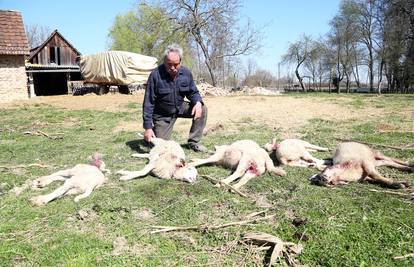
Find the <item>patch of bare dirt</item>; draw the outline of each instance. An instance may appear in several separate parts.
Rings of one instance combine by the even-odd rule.
[[[121,131],[131,132],[135,132],[142,131],[142,123],[138,122],[128,122],[122,121],[112,130],[114,133],[123,132]]]
[[[143,245],[135,244],[129,245],[129,243],[125,237],[121,236],[122,237],[116,237],[113,241],[113,249],[110,255],[113,256],[118,256],[127,253],[131,254],[135,256],[142,256],[150,253],[154,251],[154,247],[150,245]]]
[[[5,108],[9,108],[20,107],[27,105],[46,104],[62,108],[77,110],[89,109],[107,111],[113,112],[120,111],[125,111],[129,110],[126,105],[129,103],[142,103],[143,98],[143,94],[134,95],[116,94],[108,94],[100,96],[93,94],[89,94],[81,96],[64,95],[52,96],[41,96],[33,98],[29,100],[25,100],[15,101],[8,103],[2,103],[1,106]]]
[[[281,132],[283,138],[296,137],[296,130],[304,125],[310,120],[316,118],[323,118],[327,120],[336,120],[361,119],[378,115],[378,109],[367,107],[363,109],[354,110],[348,107],[338,104],[332,102],[327,99],[305,98],[298,98],[287,96],[229,96],[225,97],[205,97],[204,100],[209,110],[209,115],[206,130],[211,129],[209,133],[221,131],[229,131],[236,130],[228,125],[245,121],[247,123],[264,124]],[[74,96],[69,95],[37,97],[33,99],[24,101],[18,101],[2,105],[7,108],[19,107],[26,105],[43,104],[47,104],[58,107],[77,110],[82,109],[93,109],[113,112],[122,111],[127,111],[136,112],[135,109],[128,108],[128,104],[133,103],[143,103],[143,94],[132,95],[114,94],[108,94],[101,96],[94,95]],[[121,122],[113,131],[141,131],[142,122]],[[178,120],[176,124],[175,130],[181,134],[185,138],[189,130],[190,120]],[[68,124],[77,122],[67,121]]]

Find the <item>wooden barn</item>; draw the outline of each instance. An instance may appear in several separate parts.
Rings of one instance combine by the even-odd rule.
[[[19,99],[28,99],[27,77],[25,71],[25,57],[29,55],[29,47],[27,38],[21,14],[17,11],[4,10],[0,10],[0,102],[6,102]]]
[[[74,47],[56,30],[40,45],[30,50],[29,62],[26,66],[26,71],[29,76],[29,80],[34,90],[35,95],[39,96],[44,95],[53,95],[68,94],[68,82],[72,80],[81,80],[81,75],[77,60],[81,53]]]

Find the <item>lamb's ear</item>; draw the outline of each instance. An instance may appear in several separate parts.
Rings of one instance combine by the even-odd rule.
[[[101,160],[102,159],[102,155],[97,152],[96,152],[92,155],[91,159],[92,157],[92,160]]]
[[[276,138],[273,138],[271,141],[272,144],[275,144],[276,142]]]

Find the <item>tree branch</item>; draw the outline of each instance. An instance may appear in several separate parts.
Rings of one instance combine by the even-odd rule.
[[[179,226],[150,226],[159,230],[154,230],[150,232],[150,234],[161,233],[165,232],[178,231],[191,231],[206,232],[223,228],[234,226],[239,226],[251,223],[267,220],[271,219],[275,217],[275,214],[274,214],[263,217],[255,218],[252,219],[233,222],[217,225],[211,225],[207,224],[195,226],[189,226],[185,227]]]

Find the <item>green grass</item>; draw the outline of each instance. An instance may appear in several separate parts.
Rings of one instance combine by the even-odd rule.
[[[334,189],[312,186],[307,179],[316,170],[286,167],[287,176],[282,178],[266,174],[250,181],[243,191],[252,195],[263,197],[273,206],[266,212],[277,215],[274,219],[258,223],[206,232],[178,232],[150,235],[151,225],[186,226],[204,224],[220,224],[243,219],[246,215],[264,209],[240,196],[215,187],[201,177],[195,185],[157,179],[151,176],[127,182],[120,182],[113,173],[107,186],[98,189],[88,198],[76,203],[68,196],[41,207],[32,207],[28,201],[29,197],[50,191],[60,185],[55,184],[39,191],[26,190],[19,197],[7,192],[14,187],[21,185],[27,180],[82,162],[95,151],[102,153],[109,168],[114,172],[120,169],[141,169],[146,162],[129,157],[134,150],[147,150],[137,138],[135,132],[113,132],[114,127],[121,121],[141,121],[140,106],[132,103],[127,105],[131,112],[72,111],[44,105],[26,106],[21,108],[0,110],[0,166],[14,166],[22,164],[45,163],[49,168],[30,167],[24,168],[0,169],[0,266],[27,266],[201,266],[262,266],[264,254],[251,250],[246,245],[232,246],[244,233],[260,231],[275,235],[286,241],[299,242],[299,237],[303,236],[304,250],[298,258],[299,263],[314,266],[414,266],[414,257],[396,261],[392,257],[414,253],[414,201],[405,197],[369,191],[372,189],[385,190],[377,185],[355,183]],[[378,110],[377,115],[364,120],[329,121],[322,118],[313,120],[300,130],[303,138],[313,143],[334,148],[339,138],[359,140],[372,143],[397,146],[414,142],[413,119],[403,108],[414,106],[414,97],[401,95],[374,97],[367,95],[304,94],[294,96],[300,98],[316,98],[342,104],[354,109],[373,108]],[[230,143],[240,139],[253,139],[262,145],[277,133],[261,125],[256,125],[253,118],[246,117],[234,122],[237,131],[230,134],[220,131],[203,139],[205,145],[212,149],[214,145]],[[381,149],[385,154],[414,162],[414,150]],[[230,171],[214,166],[199,167],[199,173],[221,178],[229,175]],[[382,168],[381,172],[396,179],[414,181],[413,174]],[[125,237],[129,245],[117,255],[113,255],[114,239]],[[296,228],[292,223],[293,216],[303,219],[307,222]],[[57,139],[24,133],[44,132]],[[380,133],[379,128],[385,125],[394,130]],[[330,157],[330,153],[315,153],[320,158]],[[200,156],[191,151],[186,150],[190,158]],[[85,219],[79,216],[84,210],[89,214]],[[152,216],[142,216],[145,211]]]

